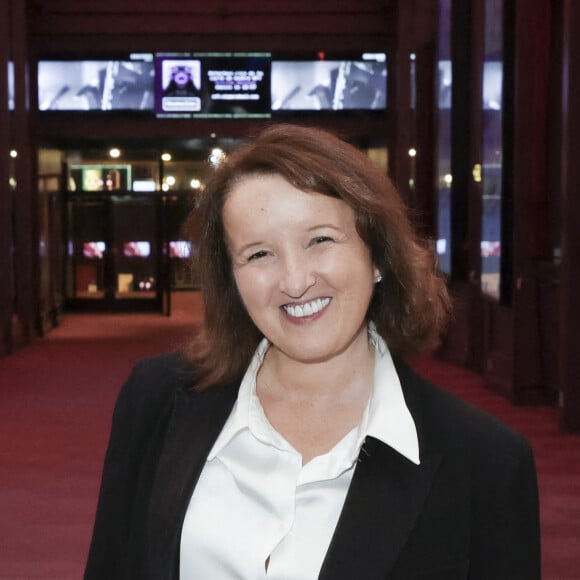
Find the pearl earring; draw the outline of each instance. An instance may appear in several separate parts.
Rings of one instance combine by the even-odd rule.
[[[374,282],[375,284],[381,282],[382,278],[382,277],[383,276],[379,275],[375,278]]]

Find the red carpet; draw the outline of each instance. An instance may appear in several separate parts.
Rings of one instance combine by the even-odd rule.
[[[174,314],[169,318],[158,315],[66,315],[60,327],[28,348],[0,360],[0,580],[77,580],[81,577],[89,542],[104,450],[108,435],[112,407],[120,385],[138,358],[173,348],[179,344],[200,319],[199,295],[180,293],[175,295]],[[540,481],[544,570],[543,580],[570,580],[580,578],[580,437],[559,434],[557,410],[549,408],[517,408],[485,388],[480,378],[466,371],[438,361],[424,359],[415,364],[421,373],[467,400],[495,415],[528,437],[535,449]]]

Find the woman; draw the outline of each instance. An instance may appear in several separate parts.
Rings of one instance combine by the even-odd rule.
[[[205,324],[194,342],[183,351],[143,361],[136,367],[118,397],[85,579],[328,579],[539,579],[538,489],[530,446],[519,435],[415,375],[403,360],[435,344],[449,309],[444,282],[435,274],[431,253],[411,228],[402,201],[387,178],[360,151],[321,130],[282,125],[271,127],[232,155],[211,177],[197,211],[203,225],[199,266],[205,303]]]

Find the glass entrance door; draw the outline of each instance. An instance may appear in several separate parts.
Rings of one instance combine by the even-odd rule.
[[[157,300],[161,285],[162,265],[162,242],[157,197],[129,195],[112,196],[110,202],[111,240],[111,265],[110,292],[116,300]]]
[[[65,272],[66,286],[66,305],[70,308],[91,311],[163,311],[164,294],[168,292],[164,254],[162,196],[127,193],[114,195],[104,192],[99,194],[73,193],[67,194],[67,256]]]

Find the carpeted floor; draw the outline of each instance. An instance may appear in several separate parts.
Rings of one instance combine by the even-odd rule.
[[[170,318],[157,315],[67,315],[57,329],[31,346],[0,360],[0,580],[77,580],[81,577],[89,542],[102,463],[114,401],[120,385],[137,359],[178,346],[200,320],[200,300],[197,294],[180,293],[175,295],[173,313]],[[415,363],[421,373],[467,400],[492,413],[528,437],[535,450],[540,482],[544,570],[543,580],[571,580],[580,577],[580,437],[560,434],[557,411],[547,407],[517,408],[487,389],[480,378],[462,369],[427,358]]]

